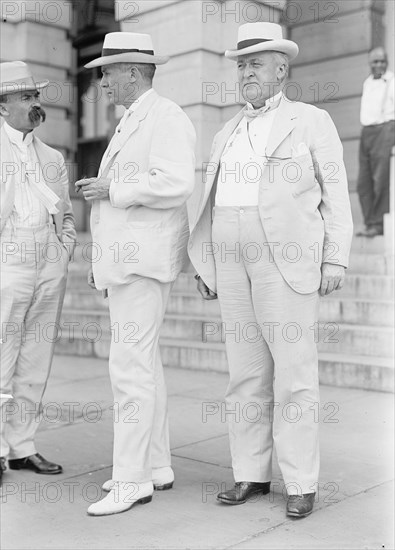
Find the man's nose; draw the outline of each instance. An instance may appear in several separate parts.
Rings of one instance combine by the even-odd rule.
[[[252,76],[254,75],[254,71],[252,66],[249,66],[247,64],[244,70],[244,78],[249,78],[247,77]]]
[[[108,84],[104,76],[103,75],[100,81],[100,87],[104,88],[108,87]]]

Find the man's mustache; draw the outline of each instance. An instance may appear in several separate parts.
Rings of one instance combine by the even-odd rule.
[[[46,118],[46,113],[42,107],[33,107],[29,112],[29,120],[33,123],[35,123],[39,121],[44,122],[45,122]]]

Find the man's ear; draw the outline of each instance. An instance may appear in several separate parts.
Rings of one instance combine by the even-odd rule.
[[[9,114],[8,110],[5,103],[0,103],[0,116],[7,117]]]
[[[279,83],[283,82],[287,75],[287,71],[286,64],[282,64],[278,66],[276,72],[277,80]]]
[[[130,74],[132,82],[134,82],[138,80],[140,75],[139,71],[138,71],[137,67],[133,66],[130,70]]]

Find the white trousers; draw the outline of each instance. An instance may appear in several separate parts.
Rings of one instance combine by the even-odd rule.
[[[159,348],[159,336],[172,283],[161,283],[157,280],[136,276],[136,280],[130,284],[109,288],[109,303],[112,331],[112,338],[109,362],[110,375],[114,398],[114,426],[113,479],[118,481],[145,482],[152,480],[152,469],[171,465],[167,407],[167,394]]]
[[[59,241],[52,225],[48,224],[35,229],[15,228],[3,231],[0,241],[1,247],[1,275],[0,279],[1,299],[1,317],[0,374],[1,393],[11,393],[14,399],[2,404],[0,424],[0,456],[9,455],[9,459],[22,458],[36,453],[34,438],[40,422],[40,415],[42,411],[42,400],[50,370],[54,347],[58,334],[58,324],[65,292],[68,255],[66,250]]]
[[[275,446],[282,475],[289,494],[316,492],[319,468],[318,426],[315,413],[319,400],[317,349],[314,339],[314,325],[318,318],[319,292],[303,295],[297,293],[286,283],[271,257],[257,207],[215,207],[212,242],[219,246],[216,258],[217,284],[230,376],[226,397],[226,413],[228,421],[234,480],[262,482],[271,481],[273,442]]]

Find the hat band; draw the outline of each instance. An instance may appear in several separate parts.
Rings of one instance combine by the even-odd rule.
[[[247,39],[249,40],[245,40],[238,42],[237,49],[239,50],[252,46],[269,41],[273,41],[273,39]]]
[[[142,53],[152,55],[154,55],[154,50],[150,50],[130,49],[118,49],[106,48],[102,50],[102,56],[108,56],[126,53]]]

